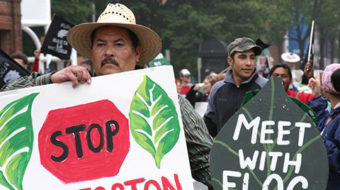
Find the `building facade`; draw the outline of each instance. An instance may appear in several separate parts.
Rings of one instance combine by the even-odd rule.
[[[21,19],[21,8],[20,6],[21,0],[0,0],[0,48],[8,54],[10,54],[18,51],[22,51],[22,40]]]

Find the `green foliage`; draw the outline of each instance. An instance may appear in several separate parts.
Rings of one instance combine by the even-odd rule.
[[[315,20],[317,24],[318,27],[322,27],[326,34],[333,38],[339,35],[340,19],[340,13],[339,11],[340,1],[334,0],[324,0],[322,1],[320,0],[315,2],[317,2],[317,10],[315,10]]]
[[[156,168],[160,168],[162,158],[175,146],[178,140],[180,130],[178,118],[175,105],[165,91],[156,83],[146,76],[145,76],[143,81],[135,93],[130,106],[129,116],[131,133],[135,140],[140,146],[151,154],[155,160]]]
[[[316,19],[316,24],[318,28],[323,30],[331,38],[335,38],[339,36],[340,13],[337,8],[340,6],[340,1],[334,0],[277,0],[273,1],[269,0],[243,0],[239,1],[229,0],[167,0],[165,4],[161,4],[162,0],[75,0],[69,1],[65,0],[52,0],[52,12],[61,15],[74,24],[91,21],[92,9],[92,2],[95,2],[96,12],[96,19],[105,8],[108,3],[123,3],[133,10],[135,14],[137,23],[150,27],[158,33],[162,39],[163,45],[163,54],[165,49],[169,49],[171,53],[171,63],[174,67],[176,73],[185,66],[195,75],[198,49],[200,44],[204,41],[213,38],[225,41],[227,44],[237,37],[247,36],[255,39],[260,38],[266,41],[273,41],[274,45],[280,48],[278,54],[282,53],[282,45],[284,41],[284,35],[294,26],[301,28],[303,24],[309,26],[312,19]],[[308,38],[309,34],[307,33],[303,36],[288,36],[292,39],[297,41],[301,46],[300,50],[303,50],[303,44]]]
[[[31,156],[33,144],[33,131],[31,115],[31,107],[34,99],[39,93],[34,93],[14,101],[9,104],[3,108],[0,112],[0,184],[5,187],[9,189],[23,189],[22,184],[25,171]]]
[[[51,0],[51,4],[52,12],[58,15],[63,17],[71,23],[73,24],[77,24],[85,22],[89,22],[91,21],[91,17],[93,13],[92,6],[92,0]]]

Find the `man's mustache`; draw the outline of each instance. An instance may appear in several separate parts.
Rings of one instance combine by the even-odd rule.
[[[119,66],[119,64],[114,58],[110,57],[106,57],[101,63],[102,67],[105,63],[109,62],[112,63],[117,66]]]

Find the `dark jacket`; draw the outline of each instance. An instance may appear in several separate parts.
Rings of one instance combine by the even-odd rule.
[[[186,99],[190,102],[193,107],[195,107],[195,103],[198,102],[206,102],[208,97],[209,96],[199,91],[194,90],[195,85],[192,85],[190,89],[186,95]]]
[[[320,96],[315,98],[314,98],[308,102],[308,105],[317,113],[318,117],[318,129],[320,130],[326,149],[328,155],[329,167],[329,174],[328,179],[327,190],[338,190],[340,187],[340,107],[338,107],[329,112],[326,109],[328,105],[326,100]],[[331,119],[327,125],[325,124],[329,118]]]
[[[257,89],[261,89],[265,85],[268,80],[263,77],[259,76],[256,71],[252,75],[248,80],[242,82],[240,86],[236,86],[236,85],[232,77],[232,70],[227,71],[225,79],[214,84],[212,88],[209,96],[208,107],[204,117],[206,124],[211,135],[212,135],[214,138],[228,120],[240,107],[242,103],[244,97],[247,91],[251,91]]]

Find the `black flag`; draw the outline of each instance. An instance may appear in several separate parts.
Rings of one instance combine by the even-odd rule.
[[[263,71],[263,77],[267,78],[271,77],[269,76],[270,74],[270,70],[269,63],[268,58],[269,60],[268,56],[266,56],[265,67]],[[256,45],[260,46],[262,49],[263,50],[271,46],[272,44],[272,42],[266,43],[261,40],[262,39],[257,39],[255,43],[256,43]]]
[[[66,60],[70,59],[72,48],[66,38],[69,29],[73,27],[74,26],[60,16],[54,15],[52,22],[50,25],[47,33],[41,48],[41,53],[47,53],[58,57],[61,59]]]
[[[6,83],[10,82],[19,78],[30,74],[29,71],[24,68],[16,62],[13,59],[0,49],[0,88],[2,88]]]
[[[273,44],[271,42],[267,43],[263,42],[261,39],[257,39],[255,43],[257,45],[261,47],[262,49],[263,50],[271,46]]]

